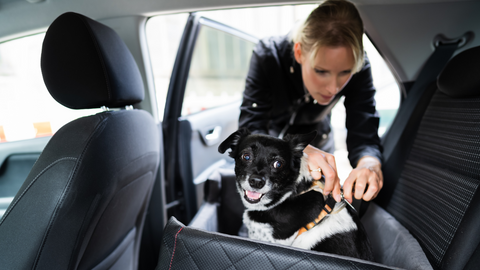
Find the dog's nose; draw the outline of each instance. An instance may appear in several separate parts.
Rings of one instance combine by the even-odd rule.
[[[249,185],[253,188],[260,189],[265,186],[266,180],[265,182],[265,178],[257,175],[252,175],[249,179]]]

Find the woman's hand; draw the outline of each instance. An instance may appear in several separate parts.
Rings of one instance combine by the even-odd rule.
[[[381,168],[381,164],[378,159],[370,156],[363,156],[359,161],[356,168],[352,170],[350,174],[343,184],[343,190],[345,199],[351,203],[353,198],[352,199],[352,195],[358,200],[362,199],[366,201],[369,201],[375,198],[383,186],[383,176]]]
[[[332,191],[332,196],[337,202],[341,202],[340,180],[337,173],[337,170],[334,156],[331,154],[323,151],[310,145],[308,145],[303,151],[308,157],[308,166],[312,176],[314,179],[319,180],[323,174],[325,176],[325,180],[324,195],[328,195]],[[317,171],[320,167],[321,172]]]

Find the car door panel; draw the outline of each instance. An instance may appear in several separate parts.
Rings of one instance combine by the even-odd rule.
[[[194,115],[187,117],[187,120],[191,123],[192,129],[191,148],[193,157],[195,162],[192,162],[193,166],[193,173],[194,177],[197,177],[215,162],[225,158],[225,155],[218,153],[218,146],[221,142],[238,128],[239,107],[239,103],[236,102],[231,104],[216,108]],[[208,139],[209,136],[216,137],[213,139]],[[199,179],[196,182],[203,180]],[[219,134],[215,134],[217,131]]]
[[[203,184],[211,174],[218,168],[232,161],[224,159],[226,156],[218,152],[218,147],[221,142],[238,128],[239,105],[238,101],[234,103],[208,110],[204,112],[189,116],[187,118],[191,125],[192,129],[192,135],[190,143],[191,149],[193,183],[197,186],[197,208],[203,200]]]

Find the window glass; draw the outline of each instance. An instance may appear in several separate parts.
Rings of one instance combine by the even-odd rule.
[[[310,4],[306,5],[296,5],[278,6],[266,7],[248,8],[224,10],[207,11],[198,13],[203,16],[222,23],[259,38],[277,35],[285,35],[291,30],[295,23],[307,17],[310,12],[319,5]]]
[[[203,25],[200,30],[192,57],[182,110],[182,116],[187,115],[211,108],[237,101],[241,101],[243,92],[245,85],[245,79],[247,74],[254,43],[225,32]]]
[[[159,119],[163,119],[165,105],[170,79],[176,56],[179,45],[184,29],[187,20],[189,15],[188,13],[179,13],[181,14],[163,15],[153,17],[148,20],[146,26],[146,34],[154,79],[157,102],[159,114]]]
[[[376,88],[376,93],[375,97],[376,103],[376,108],[380,116],[380,123],[378,133],[380,137],[382,136],[391,125],[399,107],[401,98],[401,93],[398,85],[392,73],[382,57],[365,34],[363,40],[365,50],[367,53],[371,64],[373,81]]]
[[[40,60],[42,44],[44,37],[44,33],[30,36],[5,42],[0,44],[0,142],[6,142],[30,139],[38,137],[49,136],[56,132],[62,126],[72,120],[85,115],[92,114],[100,110],[74,110],[64,107],[53,99],[46,88],[43,80],[40,65]]]

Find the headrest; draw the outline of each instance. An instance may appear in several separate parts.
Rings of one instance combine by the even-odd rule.
[[[439,75],[437,82],[439,90],[445,94],[452,97],[465,97],[480,96],[480,46],[478,46],[464,51],[452,58]]]
[[[41,65],[44,81],[48,90],[55,100],[67,107],[74,109],[99,108],[103,106],[115,108],[133,104],[142,101],[144,97],[144,85],[138,67],[133,57],[125,44],[113,29],[77,13],[69,12],[61,15],[53,22],[47,31],[43,44],[41,59]]]

